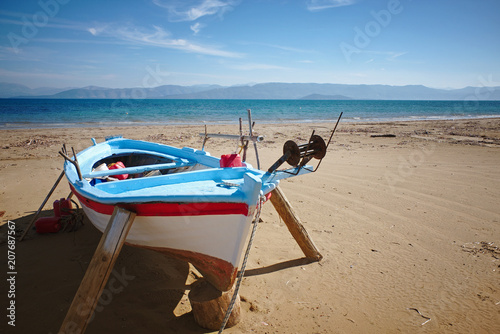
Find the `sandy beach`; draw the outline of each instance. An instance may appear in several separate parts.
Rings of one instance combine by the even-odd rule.
[[[281,182],[281,186],[324,258],[319,262],[309,263],[270,203],[264,206],[240,292],[242,300],[242,321],[226,333],[500,333],[500,119],[376,123],[341,123],[318,172]],[[63,143],[79,151],[91,145],[91,136],[101,143],[107,135],[122,135],[127,138],[154,141],[170,145],[201,148],[203,126],[189,126],[0,130],[0,262],[3,273],[7,272],[7,221],[13,221],[19,237],[28,224],[62,170],[63,159],[57,154]],[[189,286],[199,277],[190,265],[146,250],[124,246],[112,273],[122,285],[100,302],[86,333],[209,333],[195,324],[188,298]],[[0,333],[57,333],[101,236],[87,219],[84,226],[77,231],[43,235],[31,230],[23,242],[16,242],[15,327],[7,324],[7,286],[2,282]],[[257,124],[256,131],[266,137],[259,146],[262,166],[265,170],[281,155],[283,143],[290,138],[303,143],[314,129],[325,138],[329,135],[334,123],[306,124]],[[206,150],[216,157],[234,151],[237,143],[221,139],[209,139]],[[53,200],[69,195],[69,186],[63,181],[42,212],[51,216]],[[237,125],[208,126],[209,132],[238,133]],[[255,154],[249,149],[248,161],[255,166]]]

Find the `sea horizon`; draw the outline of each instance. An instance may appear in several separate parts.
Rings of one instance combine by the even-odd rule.
[[[251,109],[254,121],[262,124],[335,122],[343,111],[342,122],[381,122],[472,119],[479,119],[500,117],[500,101],[428,100],[296,100],[180,99],[45,99],[29,98],[31,99],[0,99],[0,130],[15,129],[130,126],[173,125],[236,124],[239,118],[247,119],[247,109]]]

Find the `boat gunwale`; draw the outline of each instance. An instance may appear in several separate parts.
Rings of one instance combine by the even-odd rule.
[[[206,169],[186,171],[155,176],[122,180],[91,185],[87,179],[79,180],[75,168],[70,162],[66,161],[64,167],[66,176],[70,184],[83,196],[104,204],[162,202],[246,202],[247,197],[244,191],[244,175],[248,173],[261,179],[265,173],[248,165],[243,167],[220,168],[219,163],[220,159],[212,156],[207,152],[189,148],[178,148],[161,144],[119,138],[100,143],[90,147],[77,154],[78,159],[82,160],[85,171],[97,161],[110,157],[116,152],[122,154],[126,152],[139,152],[163,157],[167,155],[171,156],[174,152],[179,153],[177,160],[183,159],[201,164],[208,167]],[[188,193],[171,195],[161,192],[161,186],[166,187],[176,184],[190,184],[207,181],[213,181],[219,188],[215,194],[208,192]],[[277,184],[266,184],[262,190],[267,193],[274,189]],[[157,186],[154,192],[150,191]],[[153,151],[154,147],[159,151]]]

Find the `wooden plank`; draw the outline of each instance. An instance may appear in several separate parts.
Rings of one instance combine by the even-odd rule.
[[[92,317],[95,308],[111,272],[135,217],[135,213],[121,208],[115,207],[113,214],[102,236],[84,277],[76,294],[60,329],[59,333],[84,333]]]
[[[317,261],[320,261],[323,257],[308,234],[298,216],[278,185],[272,192],[271,201],[276,210],[285,223],[288,229],[292,235],[307,258]]]

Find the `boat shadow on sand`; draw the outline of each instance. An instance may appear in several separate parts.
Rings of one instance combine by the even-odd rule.
[[[258,268],[249,269],[245,271],[245,277],[256,276],[267,274],[278,271],[294,267],[298,267],[318,261],[304,257],[301,258],[293,259]]]
[[[196,324],[186,295],[190,289],[189,283],[197,278],[186,262],[170,258],[153,251],[124,245],[97,306],[95,314],[86,331],[88,333],[152,333],[156,332],[169,333],[206,333],[210,331],[201,328]],[[43,234],[37,234],[34,227],[27,234],[22,242],[17,241],[35,214],[29,214],[14,220],[16,232],[15,257],[16,273],[15,277],[16,333],[58,333],[68,310],[102,235],[85,217],[81,227],[74,231]],[[261,275],[311,263],[311,259],[299,258],[257,268],[248,269],[245,273],[245,277]],[[7,238],[8,224],[0,226],[0,252],[7,255]],[[41,217],[53,215],[53,210],[46,210],[41,212]],[[7,267],[5,255],[0,261],[1,266]]]
[[[178,333],[205,333],[208,331],[196,326],[186,294],[189,287],[186,283],[190,281],[193,274],[188,263],[166,257],[156,252],[124,245],[97,306],[94,316],[87,328],[87,333]],[[30,231],[22,242],[17,241],[33,217],[33,213],[13,220],[16,228],[15,261],[16,268],[15,286],[16,324],[14,333],[58,333],[58,332],[102,235],[86,218],[82,227],[75,231],[44,234],[37,234],[34,229]],[[0,252],[7,255],[7,224],[0,226]],[[3,267],[7,267],[7,256],[2,256],[0,262]],[[52,210],[44,210],[40,216],[52,216]],[[7,307],[6,298],[3,298],[2,307]]]

